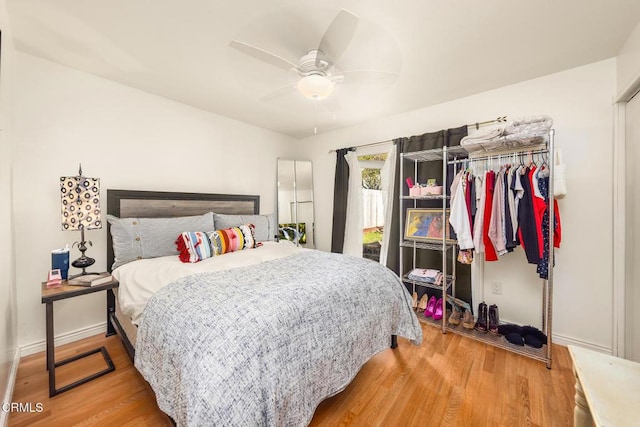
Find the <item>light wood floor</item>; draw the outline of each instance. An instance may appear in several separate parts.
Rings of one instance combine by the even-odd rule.
[[[419,348],[400,338],[397,350],[386,350],[372,358],[361,370],[353,382],[341,393],[321,403],[314,416],[311,426],[353,425],[358,426],[426,426],[436,425],[459,426],[570,426],[573,422],[574,377],[567,347],[554,346],[553,369],[549,371],[544,364],[452,333],[443,336],[437,328],[423,324],[425,340]],[[99,336],[57,348],[56,358],[60,359],[102,345],[106,346],[116,366],[116,371],[50,399],[44,353],[22,358],[19,368],[12,402],[42,403],[44,411],[40,413],[10,413],[9,426],[146,426],[171,425],[170,421],[157,407],[153,393],[132,365],[118,337]],[[99,370],[105,364],[99,354],[89,360],[56,369],[58,386],[68,383],[92,369]]]

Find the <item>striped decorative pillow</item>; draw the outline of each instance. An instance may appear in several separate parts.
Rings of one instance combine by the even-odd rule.
[[[184,263],[195,263],[208,258],[212,257],[211,246],[206,232],[182,232],[175,242],[179,253],[179,259]]]
[[[214,256],[221,255],[227,253],[256,247],[253,224],[248,224],[226,229],[218,230],[208,233],[208,235],[211,245],[212,251]]]

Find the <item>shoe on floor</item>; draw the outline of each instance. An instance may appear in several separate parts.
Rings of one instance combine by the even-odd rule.
[[[460,323],[461,318],[462,314],[460,308],[456,305],[454,303],[453,308],[451,314],[449,317],[448,322],[452,325],[459,325]]]
[[[462,318],[462,326],[466,329],[474,329],[475,325],[475,322],[473,316],[470,311],[471,310],[465,310],[465,311]]]
[[[505,334],[505,339],[512,344],[520,346],[524,346],[524,339],[520,334],[512,332],[506,335]]]

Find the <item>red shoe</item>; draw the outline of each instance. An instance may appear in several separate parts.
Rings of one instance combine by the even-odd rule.
[[[427,317],[432,317],[435,311],[437,301],[435,296],[432,296],[429,300],[426,308],[424,312],[424,316]]]
[[[443,299],[439,298],[436,303],[435,306],[435,310],[432,316],[433,320],[439,320],[443,318]]]

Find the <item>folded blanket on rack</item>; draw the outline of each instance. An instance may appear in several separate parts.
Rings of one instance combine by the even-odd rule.
[[[553,125],[553,119],[549,116],[541,115],[539,116],[534,116],[515,120],[509,123],[505,128],[505,133],[507,136],[512,135],[517,135],[522,138],[532,135],[536,135],[536,136],[549,131]]]
[[[494,128],[463,137],[460,144],[462,145],[475,143],[479,141],[489,141],[494,140],[504,134],[504,128]]]
[[[433,277],[435,278],[440,272],[439,270],[431,269],[422,269],[416,268],[411,271],[410,274],[412,274],[416,276],[425,277]]]
[[[442,274],[439,270],[429,269],[421,269],[415,268],[407,275],[408,279],[416,281],[438,285],[442,284]]]
[[[523,117],[515,119],[509,122],[507,126],[514,126],[525,125],[540,122],[549,122],[552,126],[553,120],[550,115],[539,114],[541,115],[536,115]]]
[[[501,136],[504,135],[504,128],[498,127],[499,128],[494,128],[467,136],[461,139],[460,145],[469,153],[480,151],[489,151],[500,145],[499,141]]]
[[[462,139],[460,145],[469,153],[485,152],[514,149],[526,146],[537,145],[543,143],[546,136],[553,125],[553,120],[550,116],[544,115],[539,115],[513,120],[504,128],[495,128],[468,136]]]

